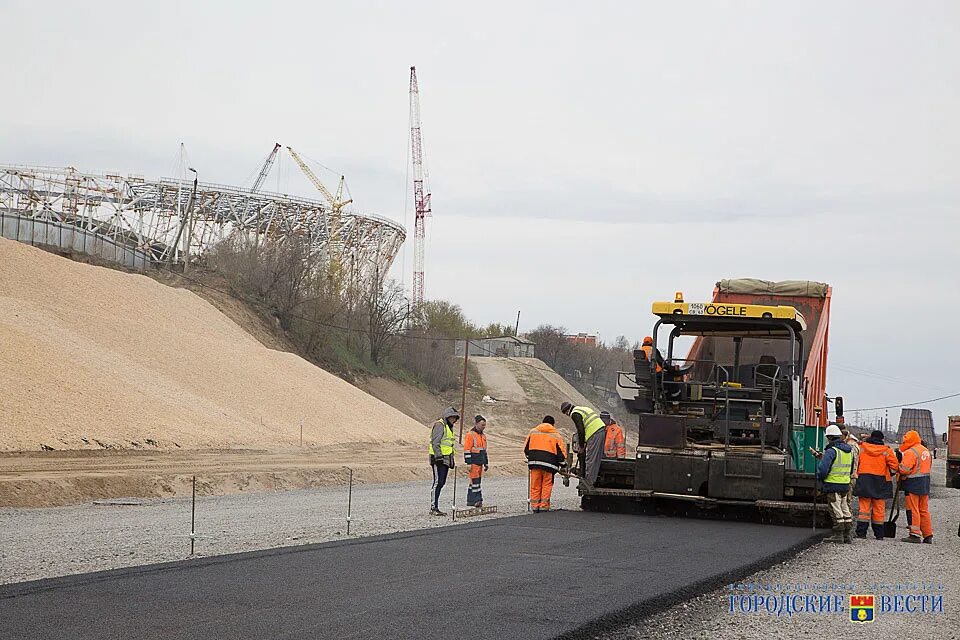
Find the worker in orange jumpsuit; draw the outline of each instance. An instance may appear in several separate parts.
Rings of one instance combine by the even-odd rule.
[[[530,431],[525,442],[524,450],[528,463],[528,470],[530,477],[530,498],[531,506],[534,512],[549,511],[551,507],[551,497],[554,480],[554,476],[563,464],[565,460],[564,445],[562,438],[555,428],[555,419],[549,415],[544,417],[542,423]]]
[[[869,524],[877,540],[884,540],[885,501],[893,497],[891,474],[896,474],[898,470],[898,463],[895,453],[884,442],[884,435],[882,431],[874,430],[870,437],[859,443],[859,458],[857,464],[857,475],[854,493],[858,498],[858,515],[856,529],[856,537],[865,539]]]
[[[621,459],[626,458],[625,436],[622,429],[612,417],[608,410],[600,411],[599,417],[607,427],[604,448],[604,458]]]
[[[655,372],[660,374],[663,370],[663,359],[658,350],[655,353],[653,345],[653,339],[651,336],[647,336],[643,339],[641,348],[646,355],[648,362],[655,362]]]
[[[481,489],[482,474],[488,469],[487,440],[484,434],[486,423],[484,416],[477,414],[475,418],[475,425],[465,436],[463,446],[465,462],[469,467],[469,481],[466,502],[468,507],[475,508],[482,507],[483,499]]]
[[[929,510],[930,477],[932,458],[929,450],[921,444],[921,440],[917,431],[911,430],[906,433],[899,448],[902,453],[899,469],[901,476],[901,485],[905,494],[905,503],[910,514],[909,535],[901,540],[905,542],[918,543],[932,543],[933,533],[931,516]]]

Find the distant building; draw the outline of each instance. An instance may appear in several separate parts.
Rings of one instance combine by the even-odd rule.
[[[905,408],[901,410],[899,425],[897,434],[897,438],[901,443],[907,431],[914,430],[918,432],[922,441],[929,447],[935,447],[937,442],[934,427],[933,417],[931,411],[927,409]]]
[[[584,333],[578,333],[564,336],[569,343],[576,344],[585,344],[591,346],[597,346],[598,341],[596,335]]]
[[[535,357],[535,343],[519,337],[508,336],[502,337],[469,340],[470,348],[469,357],[482,357],[486,356],[505,357]],[[455,341],[455,355],[463,358],[464,346],[464,341]]]

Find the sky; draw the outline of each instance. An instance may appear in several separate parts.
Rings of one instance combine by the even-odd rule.
[[[548,323],[612,338],[642,338],[654,324],[649,305],[681,289],[689,300],[707,300],[719,278],[810,279],[833,286],[828,393],[844,395],[849,409],[891,405],[960,392],[958,212],[960,198],[960,4],[953,2],[818,1],[774,2],[289,2],[37,3],[2,0],[3,112],[0,163],[39,164],[173,177],[182,143],[202,181],[249,185],[276,140],[316,162],[330,187],[344,173],[357,208],[405,223],[412,237],[413,211],[409,174],[408,67],[416,65],[420,82],[424,150],[434,205],[428,228],[426,296],[456,301],[475,322],[512,322],[521,311],[521,330]],[[288,158],[280,159],[264,189],[317,197]],[[929,404],[941,432],[948,414],[960,414],[960,398]],[[409,284],[412,278],[412,238],[394,265],[395,276]]]

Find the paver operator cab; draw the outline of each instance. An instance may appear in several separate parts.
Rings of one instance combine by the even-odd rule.
[[[822,375],[815,381],[804,371],[814,359],[825,369],[826,345],[804,344],[810,332],[804,315],[796,307],[779,303],[775,295],[742,294],[751,302],[724,301],[719,282],[712,303],[685,302],[679,292],[673,302],[655,302],[652,311],[658,318],[653,330],[653,363],[643,349],[635,351],[634,372],[619,374],[618,391],[629,411],[639,414],[639,440],[635,459],[602,461],[598,480],[592,488],[580,483],[583,508],[594,510],[617,508],[636,500],[658,504],[681,501],[708,509],[728,505],[749,506],[764,512],[785,512],[809,522],[815,494],[815,451],[823,447],[826,416],[821,407],[805,401],[805,394],[818,393],[821,405],[824,399]],[[822,285],[824,304],[817,304],[816,323],[826,322],[830,288]],[[760,281],[722,281],[748,283],[748,287],[785,285]],[[683,345],[693,343],[687,355],[678,355]],[[842,417],[842,400],[837,402],[837,415]],[[807,407],[815,407],[812,417],[805,415]]]

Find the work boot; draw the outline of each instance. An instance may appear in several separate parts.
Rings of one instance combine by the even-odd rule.
[[[911,534],[911,535],[901,539],[901,542],[916,543],[921,543],[923,539],[919,536],[916,536]]]
[[[448,514],[440,510],[436,507],[432,507],[430,511],[430,515],[433,516],[444,516],[448,515]]]
[[[868,527],[868,523],[864,522],[857,522],[855,534],[857,538],[865,539],[867,534]]]
[[[846,544],[852,544],[851,529],[848,525],[842,531],[842,542]]]
[[[922,543],[928,544],[932,544],[933,536],[932,534],[923,538]]]
[[[825,539],[825,542],[836,543],[844,543],[844,532],[843,525],[835,525],[833,528],[833,535]]]

